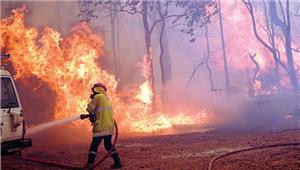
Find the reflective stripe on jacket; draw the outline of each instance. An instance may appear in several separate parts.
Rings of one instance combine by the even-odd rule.
[[[114,121],[113,116],[112,105],[109,99],[106,95],[104,91],[103,93],[96,94],[92,100],[90,102],[87,107],[87,111],[90,113],[95,113],[95,119],[96,119],[92,130],[94,134],[93,136],[95,137],[100,136],[112,135],[114,132]]]

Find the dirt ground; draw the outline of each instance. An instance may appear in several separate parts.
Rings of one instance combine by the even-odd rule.
[[[300,129],[297,127],[286,129],[244,130],[215,130],[207,132],[196,132],[184,134],[167,135],[133,136],[122,134],[121,135],[116,147],[121,157],[125,169],[131,170],[138,169],[207,169],[210,160],[214,157],[223,153],[251,146],[259,146],[269,144],[296,142],[300,142]],[[89,134],[81,132],[71,133],[66,132],[66,127],[60,127],[32,137],[33,146],[23,151],[23,156],[36,158],[70,164],[84,164],[86,161],[89,144],[91,137]],[[300,169],[300,145],[296,146],[290,146],[264,149],[245,152],[233,155],[217,160],[214,167],[219,170],[230,169],[260,169],[264,170],[269,169]],[[59,168],[21,160],[12,156],[1,157],[1,163],[2,169],[61,169]],[[109,158],[94,169],[109,169],[113,159]],[[98,158],[105,153],[103,143],[99,149]]]

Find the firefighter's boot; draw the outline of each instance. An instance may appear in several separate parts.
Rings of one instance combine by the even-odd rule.
[[[93,170],[93,165],[91,164],[87,164],[81,169],[84,170]]]
[[[118,169],[122,168],[121,160],[120,159],[118,153],[112,153],[111,155],[114,161],[114,164],[112,165],[111,166],[112,169]]]
[[[92,153],[89,153],[88,158],[87,165],[86,163],[85,169],[90,170],[94,169],[92,168],[93,166],[94,160],[95,162],[96,154]]]

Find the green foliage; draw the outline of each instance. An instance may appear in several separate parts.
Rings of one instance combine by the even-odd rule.
[[[87,0],[82,0],[84,1],[79,1],[79,3],[81,10],[80,14],[78,16],[83,18],[83,20],[88,21],[92,19],[101,19],[110,15],[104,15],[109,13],[109,11],[113,10],[117,12],[123,12],[132,15],[138,14],[143,15],[144,12],[150,12],[156,9],[164,9],[164,13],[163,18],[153,23],[152,28],[160,21],[170,19],[172,24],[179,23],[185,26],[180,31],[192,37],[191,38],[190,43],[195,42],[196,37],[195,32],[205,25],[210,23],[210,19],[212,15],[216,14],[218,11],[217,3],[213,0],[188,0],[184,1],[172,0],[161,1],[145,0],[125,0],[127,1],[119,0],[101,0],[97,1]],[[143,3],[147,3],[147,9],[143,9]]]
[[[205,1],[199,0],[193,0],[191,1],[179,1],[176,3],[176,7],[181,7],[184,11],[184,21],[182,22],[186,23],[186,28],[181,29],[181,32],[191,36],[190,42],[192,43],[195,42],[196,37],[195,32],[197,31],[205,25],[210,23],[211,16],[215,15],[218,11],[218,7],[216,2],[212,0]]]

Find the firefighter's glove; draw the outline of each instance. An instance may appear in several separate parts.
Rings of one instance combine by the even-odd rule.
[[[91,114],[89,115],[89,119],[92,125],[93,124],[94,124],[96,119],[95,114]]]
[[[88,114],[81,114],[80,117],[81,120],[88,118],[89,118],[90,115]]]

